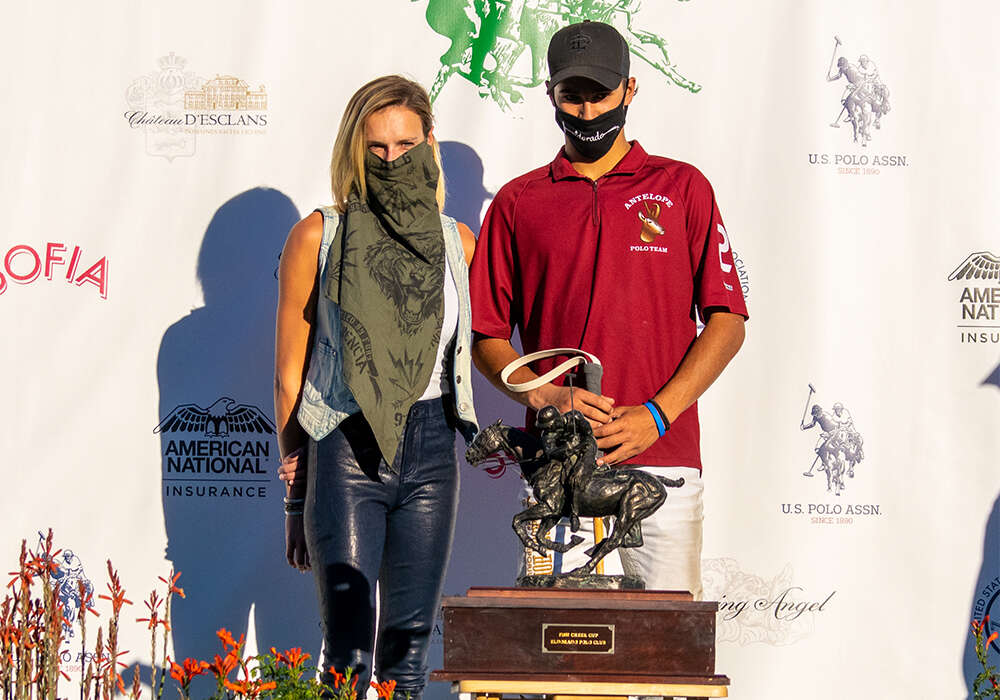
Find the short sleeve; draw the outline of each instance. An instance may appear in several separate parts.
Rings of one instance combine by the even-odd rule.
[[[748,318],[747,309],[733,255],[731,240],[722,220],[712,187],[704,176],[692,166],[685,194],[688,239],[691,267],[695,272],[694,286],[695,300],[699,315],[704,322],[704,310],[713,307],[720,307]]]
[[[514,199],[506,188],[502,188],[491,204],[484,219],[469,272],[473,331],[489,337],[508,339],[512,337],[514,324],[511,311],[513,282],[515,273],[513,258],[513,223]]]

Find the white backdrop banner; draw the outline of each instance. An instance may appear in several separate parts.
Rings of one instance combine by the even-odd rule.
[[[0,315],[4,385],[2,449],[8,475],[0,515],[4,558],[13,567],[20,541],[53,527],[67,573],[102,589],[107,558],[137,592],[174,567],[189,596],[173,605],[172,656],[209,658],[219,650],[215,629],[247,632],[258,648],[301,646],[317,655],[320,635],[312,581],[285,565],[271,390],[277,261],[287,230],[314,207],[330,202],[326,166],[346,99],[367,79],[402,72],[432,89],[449,193],[447,211],[477,230],[493,192],[514,177],[551,159],[562,143],[543,84],[547,38],[563,24],[587,18],[613,22],[628,39],[639,88],[625,127],[649,152],[695,163],[714,184],[752,316],[744,348],[701,402],[705,491],[705,596],[720,601],[718,671],[732,677],[734,698],[964,697],[976,670],[968,623],[992,611],[1000,589],[1000,263],[995,165],[1000,157],[996,4],[843,0],[836,3],[639,0],[400,0],[22,3],[8,7],[0,52],[5,70],[0,117]],[[462,594],[471,585],[512,585],[519,553],[509,523],[521,491],[516,469],[463,470],[460,519],[445,593]],[[854,457],[839,484],[815,450],[822,426],[812,416],[854,425]],[[480,420],[521,424],[523,412],[479,378],[476,401]],[[124,624],[122,648],[145,649],[143,626]],[[436,630],[432,667],[440,666],[440,630]],[[208,415],[201,430],[190,430],[191,417]],[[431,697],[445,698],[447,686],[433,683]]]

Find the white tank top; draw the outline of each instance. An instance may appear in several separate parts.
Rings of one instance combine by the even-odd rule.
[[[442,325],[442,329],[433,370],[427,387],[423,394],[418,400],[425,400],[437,398],[451,391],[450,382],[450,372],[447,366],[450,355],[448,349],[453,342],[457,331],[458,319],[458,294],[456,285],[446,255],[445,262],[443,293],[444,299],[444,309]]]

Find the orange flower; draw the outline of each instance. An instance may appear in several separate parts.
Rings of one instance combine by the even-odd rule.
[[[167,656],[167,662],[170,667],[170,676],[180,683],[184,684],[186,677],[185,670],[182,666],[171,660]]]
[[[303,655],[301,647],[297,647],[289,649],[284,652],[278,652],[275,647],[271,647],[271,651],[278,662],[284,663],[294,670],[299,667],[312,656],[307,653]]]
[[[392,700],[394,696],[394,690],[396,686],[396,680],[389,680],[377,683],[371,681],[371,686],[375,688],[379,698],[383,698],[387,700]]]
[[[168,658],[170,665],[170,675],[181,684],[183,688],[187,689],[194,677],[202,674],[210,667],[208,663],[194,659],[189,657],[184,660],[183,665],[178,664],[172,661]]]
[[[177,594],[182,598],[186,598],[183,588],[177,587],[175,584],[181,575],[181,571],[174,574],[172,572],[169,580],[162,577],[158,577],[159,580],[168,584],[170,593]]]
[[[335,667],[331,666],[328,670],[334,677],[334,688],[339,689],[341,683],[345,681],[345,676],[337,671]]]
[[[984,646],[988,646],[995,640],[1000,636],[1000,632],[994,631],[987,639]]]
[[[216,633],[224,645],[229,648],[236,649],[241,648],[245,640],[245,635],[241,635],[239,641],[235,640],[230,632],[224,628],[220,628]]]
[[[208,668],[215,674],[217,678],[223,679],[227,677],[230,672],[237,666],[238,660],[236,656],[229,652],[225,658],[221,658],[217,653],[214,657],[214,662],[208,665]]]
[[[125,590],[122,586],[117,572],[113,568],[111,561],[107,560],[108,575],[110,580],[107,587],[112,596],[98,595],[99,598],[107,600],[111,602],[114,610],[117,613],[125,603],[130,605],[133,603],[125,597]]]
[[[276,682],[272,681],[266,682],[248,680],[232,682],[228,680],[224,680],[223,685],[228,689],[249,699],[255,698],[262,692],[276,688]]]
[[[136,622],[147,622],[147,629],[155,629],[161,623],[169,629],[169,625],[165,619],[160,620],[156,612],[153,612],[149,618],[136,618]]]

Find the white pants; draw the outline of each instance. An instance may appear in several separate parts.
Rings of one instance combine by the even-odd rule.
[[[675,479],[683,477],[686,483],[680,488],[667,487],[667,500],[655,513],[641,522],[644,546],[633,548],[620,548],[603,559],[598,573],[637,576],[643,580],[647,590],[689,590],[697,601],[701,599],[702,591],[700,562],[702,545],[703,503],[703,482],[697,468],[645,466],[638,468],[653,475]],[[595,519],[580,517],[580,531],[574,534],[584,537],[584,541],[566,553],[550,552],[547,558],[527,549],[522,564],[524,572],[530,574],[566,573],[584,564],[588,558],[584,551],[594,545]],[[564,519],[550,534],[551,539],[561,542],[569,541],[571,534],[568,520]],[[609,535],[597,519],[598,540]],[[530,489],[526,488],[526,496],[530,497]]]

